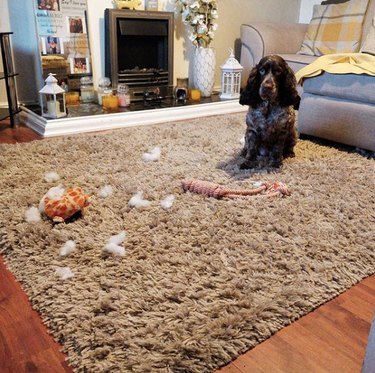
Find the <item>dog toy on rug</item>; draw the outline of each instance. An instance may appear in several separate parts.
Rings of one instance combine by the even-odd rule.
[[[199,180],[190,179],[182,181],[182,186],[184,191],[188,191],[196,193],[201,194],[208,197],[223,198],[247,198],[253,196],[264,197],[287,196],[291,194],[287,187],[284,183],[276,181],[272,182],[266,182],[262,183],[260,187],[253,189],[231,189],[218,184]]]
[[[83,189],[79,187],[75,187],[66,190],[61,196],[60,198],[50,198],[47,196],[44,197],[44,213],[51,219],[55,222],[58,223],[64,222],[78,212],[83,212],[84,207],[88,206],[90,197],[89,195],[84,194]]]

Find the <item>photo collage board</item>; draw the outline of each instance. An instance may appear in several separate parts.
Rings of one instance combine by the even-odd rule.
[[[74,75],[91,74],[91,63],[86,16],[86,0],[35,0],[35,9],[42,63],[43,77],[46,78],[50,72],[54,73],[59,81],[65,81],[68,75]]]

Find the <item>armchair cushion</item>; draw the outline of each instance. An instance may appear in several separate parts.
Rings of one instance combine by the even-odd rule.
[[[375,105],[374,76],[363,74],[358,75],[356,74],[334,74],[325,72],[321,75],[317,76],[312,79],[306,79],[303,84],[304,92],[310,93],[316,95],[323,96],[368,104]]]
[[[358,52],[362,33],[362,26],[366,12],[368,0],[354,0],[342,4],[322,5],[314,5],[313,15],[299,53],[303,54],[319,56],[327,54],[338,53],[343,53]]]

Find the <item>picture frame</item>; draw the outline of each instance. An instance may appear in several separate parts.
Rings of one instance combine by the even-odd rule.
[[[42,55],[59,55],[64,54],[64,42],[63,44],[62,38],[53,36],[49,36],[45,37],[41,37],[41,49]]]
[[[89,73],[91,72],[90,59],[86,57],[72,57],[69,59],[70,69],[70,73],[73,74],[84,74]]]

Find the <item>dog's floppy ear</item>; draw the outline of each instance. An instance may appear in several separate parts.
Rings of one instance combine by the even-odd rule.
[[[293,105],[294,109],[298,111],[300,101],[300,97],[297,90],[297,83],[295,75],[292,69],[286,64],[282,78],[282,80],[279,85],[279,101],[281,106],[289,106]]]
[[[248,105],[254,108],[261,102],[261,99],[259,95],[260,80],[259,78],[258,69],[256,65],[250,72],[245,89],[242,92],[240,96],[239,103],[242,105]]]

